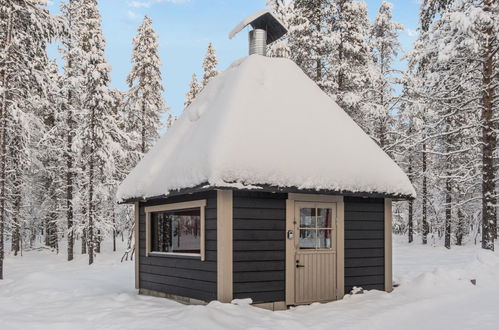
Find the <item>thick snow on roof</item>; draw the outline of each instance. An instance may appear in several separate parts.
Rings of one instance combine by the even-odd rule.
[[[415,196],[415,191],[406,175],[346,113],[290,60],[252,55],[234,63],[210,82],[168,131],[145,156],[119,187],[118,200],[154,197],[168,194],[172,190],[194,187],[204,184],[215,187],[237,187],[265,185],[309,189],[377,193],[410,196]]]

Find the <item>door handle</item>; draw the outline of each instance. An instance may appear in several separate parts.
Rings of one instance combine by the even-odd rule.
[[[304,268],[305,266],[300,264],[296,264],[296,268]]]

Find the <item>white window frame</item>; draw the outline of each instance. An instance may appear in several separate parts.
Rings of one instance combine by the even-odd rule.
[[[201,261],[205,261],[205,214],[206,200],[196,200],[194,201],[182,202],[145,207],[146,219],[146,256],[171,256],[200,257]],[[151,213],[167,211],[178,211],[186,209],[190,209],[194,208],[200,208],[200,254],[168,252],[151,252]]]

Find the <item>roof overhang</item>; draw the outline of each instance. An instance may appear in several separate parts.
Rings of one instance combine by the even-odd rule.
[[[119,202],[119,204],[128,204],[138,202],[143,202],[153,200],[162,199],[174,196],[190,194],[206,191],[222,189],[262,192],[281,193],[299,193],[312,194],[337,195],[353,197],[372,198],[390,198],[395,201],[408,201],[416,199],[412,196],[400,194],[372,192],[339,191],[323,189],[319,190],[313,189],[306,189],[295,187],[280,187],[268,185],[255,185],[241,186],[241,184],[227,184],[227,186],[217,186],[206,183],[193,187],[171,191],[167,194],[156,196],[146,197],[139,197],[127,199]]]

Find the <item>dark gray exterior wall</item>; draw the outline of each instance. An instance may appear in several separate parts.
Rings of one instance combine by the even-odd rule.
[[[140,246],[139,271],[140,288],[207,301],[216,300],[217,296],[216,233],[216,215],[217,195],[216,191],[211,191],[154,200],[140,203],[139,224]],[[164,256],[155,256],[145,257],[145,212],[144,207],[149,206],[197,200],[207,199],[205,211],[205,261],[201,261],[198,257]]]
[[[216,190],[155,200],[140,204],[140,288],[208,301],[217,300],[216,229]],[[255,303],[279,301],[285,301],[285,259],[286,193],[249,192],[236,190],[233,194],[233,298],[252,298]],[[384,290],[384,200],[380,198],[364,198],[344,196],[345,208],[345,294],[349,293],[354,286],[372,289]],[[145,216],[144,207],[149,206],[195,200],[207,199],[205,244],[206,250],[205,261],[194,258],[166,256],[162,257],[145,257]]]
[[[281,301],[285,301],[285,239],[286,217],[286,204],[287,194],[277,193],[234,191],[233,198],[233,298],[252,298],[254,303]]]
[[[384,200],[380,198],[372,198],[344,197],[345,242],[345,294],[348,294],[354,286],[370,289],[384,290]]]

